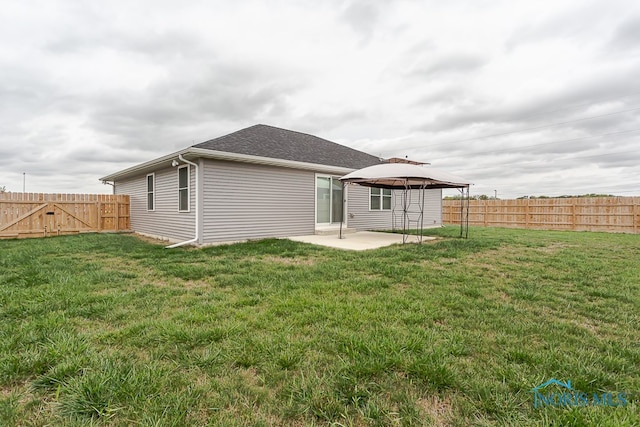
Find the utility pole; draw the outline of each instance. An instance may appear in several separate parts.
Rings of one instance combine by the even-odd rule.
[[[26,183],[26,172],[23,172],[23,193],[25,193]]]
[[[494,190],[494,200],[497,200],[497,190]]]

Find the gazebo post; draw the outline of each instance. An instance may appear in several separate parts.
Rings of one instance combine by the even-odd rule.
[[[464,233],[464,239],[468,238],[469,209],[470,202],[469,204],[470,197],[469,190],[469,185],[464,187],[460,187],[459,191],[461,192],[460,205],[460,238],[462,238]],[[465,187],[466,189],[466,199],[465,196]],[[466,206],[466,211],[464,210]]]
[[[423,240],[424,220],[424,210],[425,188],[426,184],[423,184],[421,190],[421,196],[420,217],[420,228],[419,243],[421,244]]]
[[[460,203],[460,211],[459,209],[460,217],[460,232],[459,237],[462,237],[462,233],[463,215],[463,207],[464,195],[464,191],[462,188],[458,190],[461,192]]]
[[[469,186],[467,186],[467,196],[465,224],[465,239],[469,238],[468,237],[469,219],[470,194],[469,196]]]
[[[406,242],[408,237],[407,234],[407,227],[409,226],[408,211],[407,213],[408,207],[408,200],[407,202],[408,194],[407,186],[409,181],[406,179],[404,180],[403,199],[403,246]]]
[[[340,219],[341,219],[340,223],[339,234],[339,239],[343,239],[343,233],[342,228],[343,230],[344,214],[344,202],[345,198],[344,194],[345,188],[345,183],[344,181],[340,181],[342,186],[342,192],[341,190],[342,195],[341,212]]]

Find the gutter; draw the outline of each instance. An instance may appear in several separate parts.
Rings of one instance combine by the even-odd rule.
[[[198,165],[195,163],[185,159],[180,153],[178,157],[181,161],[190,165],[194,166],[195,180],[195,227],[194,238],[189,240],[173,244],[165,247],[166,249],[170,249],[189,244],[197,243],[199,239],[200,221],[200,208],[199,185],[199,172]],[[175,163],[171,162],[173,166],[177,166],[177,162],[174,160]]]
[[[326,165],[297,161],[257,156],[253,155],[225,152],[221,151],[190,147],[186,154],[198,156],[199,157],[220,160],[232,161],[290,168],[324,173],[347,174],[355,169],[345,167]]]

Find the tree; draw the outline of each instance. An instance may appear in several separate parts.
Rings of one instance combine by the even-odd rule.
[[[6,186],[0,186],[0,193],[2,193],[6,192]]]
[[[495,198],[484,194],[480,195],[473,195],[469,196],[470,201],[471,200],[497,200]],[[463,197],[460,195],[456,195],[454,196],[446,196],[445,195],[444,200],[459,200]]]

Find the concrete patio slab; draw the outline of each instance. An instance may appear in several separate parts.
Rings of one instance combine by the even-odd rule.
[[[375,249],[395,244],[402,244],[402,234],[364,231],[360,231],[355,233],[345,234],[341,240],[337,234],[331,235],[310,235],[289,237],[290,240],[341,249],[348,250],[364,250]],[[407,243],[417,243],[417,236],[409,236]],[[436,239],[434,237],[423,236],[423,242]]]

